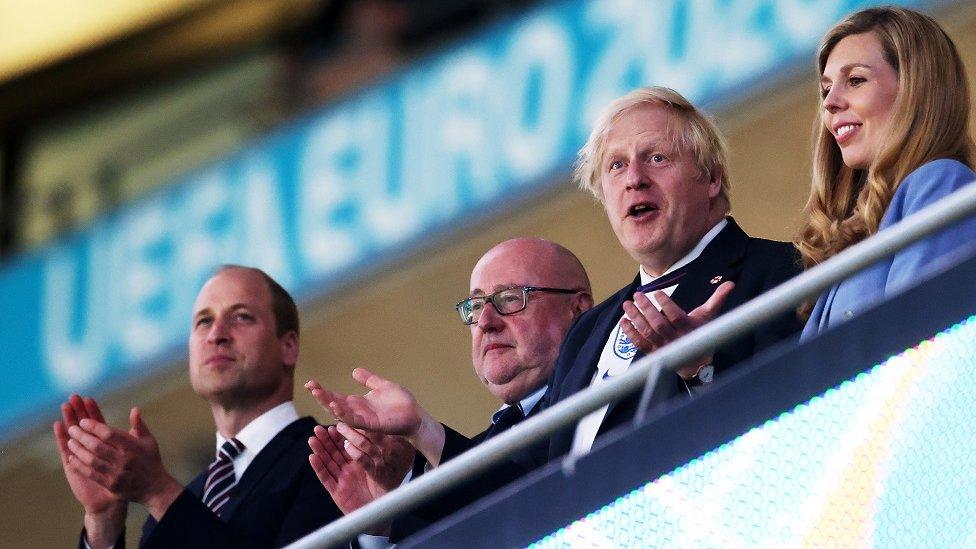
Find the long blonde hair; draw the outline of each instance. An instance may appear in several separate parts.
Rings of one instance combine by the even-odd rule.
[[[910,10],[894,7],[883,7],[863,10],[852,14],[832,28],[822,40],[818,54],[819,75],[823,74],[828,57],[839,41],[851,35],[873,32],[881,44],[885,58],[898,74],[898,89],[891,116],[879,153],[866,171],[846,167],[834,138],[818,117],[815,128],[816,142],[814,151],[812,188],[805,210],[807,221],[798,234],[795,243],[807,268],[817,264],[875,233],[884,214],[900,182],[911,172],[927,162],[942,158],[952,158],[973,168],[974,144],[968,130],[970,99],[965,70],[953,42],[932,18]],[[800,312],[810,312],[808,303]]]

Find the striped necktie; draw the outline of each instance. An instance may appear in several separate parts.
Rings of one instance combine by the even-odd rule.
[[[234,437],[224,443],[219,450],[215,459],[208,468],[208,475],[204,487],[202,499],[204,504],[219,516],[221,510],[229,499],[231,490],[236,483],[236,479],[232,460],[237,457],[244,448],[243,444]]]

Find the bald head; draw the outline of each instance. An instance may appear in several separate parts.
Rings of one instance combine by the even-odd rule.
[[[510,404],[514,404],[543,386],[551,373],[562,341],[574,319],[593,306],[589,280],[581,263],[568,249],[541,238],[517,238],[495,245],[478,262],[471,273],[470,296],[487,296],[504,289],[530,287],[570,290],[566,292],[534,291],[528,293],[525,310],[502,316],[490,303],[485,306],[472,326],[472,361],[478,377],[495,396]]]
[[[522,276],[532,278],[535,282],[516,283],[520,285],[529,285],[578,289],[590,294],[591,288],[587,273],[578,258],[569,250],[558,244],[541,238],[531,237],[519,237],[502,242],[486,252],[478,262],[472,272],[472,291],[476,290],[474,277],[487,266],[508,269],[516,276],[517,271],[522,271]],[[479,288],[487,293],[494,291],[487,288]]]

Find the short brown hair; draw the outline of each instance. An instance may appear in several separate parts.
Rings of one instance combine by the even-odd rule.
[[[226,264],[219,267],[215,274],[234,269],[238,269],[252,272],[260,276],[267,285],[271,298],[272,309],[276,325],[276,335],[280,337],[292,331],[299,335],[299,315],[297,305],[288,291],[261,269],[233,264]]]

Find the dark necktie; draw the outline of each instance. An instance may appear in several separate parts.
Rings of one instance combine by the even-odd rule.
[[[696,258],[685,265],[673,271],[637,288],[634,292],[649,293],[676,285],[680,279],[684,277],[697,260]],[[635,362],[647,354],[638,349],[636,353],[631,360],[631,363]]]
[[[639,286],[634,292],[649,293],[672,286],[677,284],[681,278],[685,276],[690,268],[694,265],[695,261],[693,259],[691,262],[646,284]]]
[[[203,491],[202,500],[204,504],[219,516],[221,510],[229,499],[231,490],[236,483],[233,461],[244,448],[243,444],[234,437],[223,444],[208,469],[208,474]]]
[[[516,404],[499,411],[493,417],[493,423],[486,436],[486,439],[497,435],[505,431],[526,418],[520,403]]]

